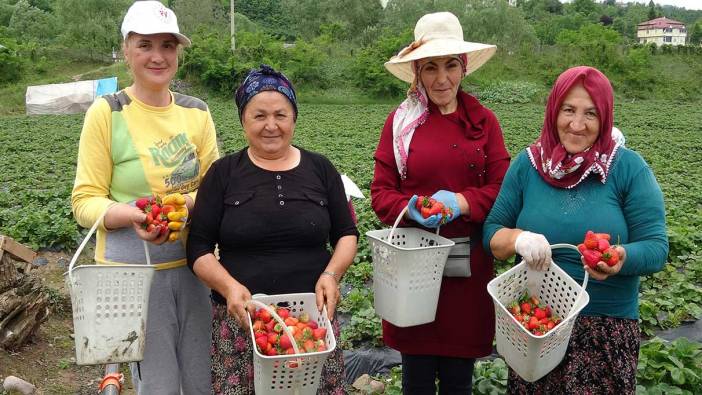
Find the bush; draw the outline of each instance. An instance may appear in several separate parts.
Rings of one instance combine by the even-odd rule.
[[[383,64],[392,56],[399,52],[401,48],[407,46],[412,40],[411,32],[408,30],[403,34],[395,35],[388,32],[379,35],[380,39],[362,48],[358,53],[354,60],[351,70],[351,81],[354,85],[363,90],[369,95],[377,96],[394,97],[402,96],[408,88],[408,84],[398,79],[391,74],[384,68]]]
[[[7,47],[0,47],[0,84],[15,82],[17,81],[22,77],[22,73],[25,65],[23,59],[19,56],[15,50]]]

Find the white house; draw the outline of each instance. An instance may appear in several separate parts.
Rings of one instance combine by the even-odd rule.
[[[638,42],[643,44],[648,43],[654,43],[659,46],[665,44],[674,46],[681,45],[685,45],[686,41],[687,33],[686,27],[683,23],[663,17],[661,17],[638,24],[637,35]]]

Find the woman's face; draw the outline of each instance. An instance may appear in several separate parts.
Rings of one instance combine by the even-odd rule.
[[[577,154],[592,146],[598,138],[600,129],[600,121],[598,111],[589,94],[581,83],[573,86],[567,94],[559,110],[556,123],[560,142],[569,154]]]
[[[272,158],[284,153],[290,146],[294,133],[295,122],[293,106],[283,94],[275,91],[264,91],[255,95],[247,104],[242,114],[242,121],[244,132],[250,147],[256,155]]]
[[[134,82],[147,88],[155,90],[167,88],[175,75],[178,67],[178,41],[175,36],[169,33],[164,33],[145,35],[135,33],[131,33],[123,46],[124,54],[134,78]]]
[[[419,60],[420,66],[420,80],[427,92],[429,99],[438,106],[442,114],[452,113],[456,110],[457,104],[457,94],[463,75],[462,66],[459,60],[453,57],[433,57]]]

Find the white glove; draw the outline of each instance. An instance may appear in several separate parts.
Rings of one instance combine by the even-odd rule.
[[[551,250],[550,245],[546,238],[541,234],[524,231],[518,235],[515,242],[515,252],[520,255],[531,269],[542,271],[547,270],[551,262]]]

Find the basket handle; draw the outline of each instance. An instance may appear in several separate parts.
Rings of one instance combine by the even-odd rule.
[[[85,237],[74,254],[70,262],[68,271],[69,277],[70,282],[73,283],[72,271],[77,260],[84,248],[99,225],[102,221],[106,214],[109,209],[109,206],[98,218]],[[147,265],[151,265],[151,261],[147,243],[144,239],[143,242]]]
[[[250,299],[244,303],[245,308],[248,305],[253,305],[264,309],[268,311],[275,320],[280,324],[290,340],[295,354],[300,354],[300,351],[298,347],[294,337],[292,333],[284,321],[276,312],[276,311],[269,306],[259,301],[254,299]],[[300,367],[302,363],[301,357],[297,357],[297,367]],[[292,366],[288,365],[287,368],[293,368]],[[253,336],[253,327],[251,329],[252,334]],[[254,343],[253,347],[256,347],[255,342]]]
[[[392,238],[399,223],[404,215],[408,210],[410,205],[406,205],[403,209],[398,216],[395,221],[387,238],[387,242],[391,244],[392,244]],[[436,233],[438,235],[440,230],[440,226],[437,226]]]
[[[570,316],[572,312],[576,309],[580,302],[584,293],[589,279],[589,275],[587,271],[584,271],[584,277],[582,285],[582,290],[577,296],[575,301],[571,307],[571,310],[569,311],[567,316]],[[581,254],[577,247],[571,244],[563,243],[557,243],[559,244],[554,244],[550,246],[552,250],[562,248],[571,249]]]

